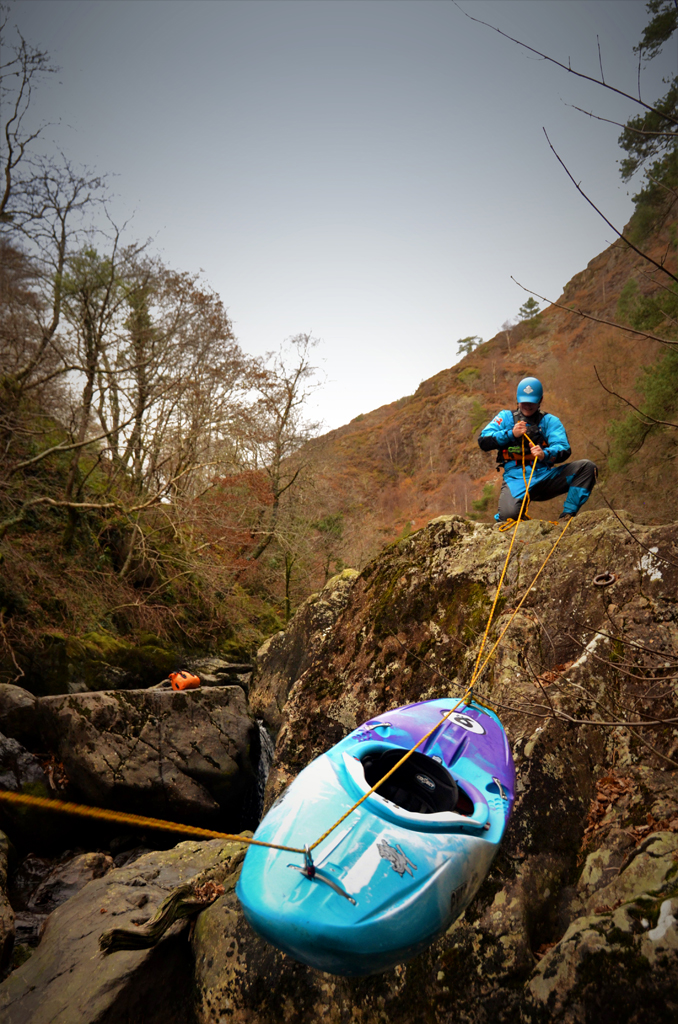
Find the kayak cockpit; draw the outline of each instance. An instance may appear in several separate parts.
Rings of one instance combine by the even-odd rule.
[[[367,800],[373,811],[386,819],[405,827],[426,831],[456,831],[463,825],[473,831],[487,828],[489,821],[489,806],[480,792],[465,779],[461,783],[453,777],[444,765],[435,759],[415,751]],[[405,753],[403,749],[370,744],[370,749],[361,751],[361,756],[343,753],[344,767],[360,796],[365,796],[373,786],[393,768]]]

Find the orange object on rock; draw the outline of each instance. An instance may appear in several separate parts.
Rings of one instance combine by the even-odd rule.
[[[185,671],[169,673],[169,677],[173,691],[196,688],[200,686],[200,678]]]

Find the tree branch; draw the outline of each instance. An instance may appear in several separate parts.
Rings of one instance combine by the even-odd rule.
[[[653,424],[661,426],[667,426],[673,428],[678,429],[678,424],[673,422],[658,420],[643,412],[631,402],[622,396],[606,387],[599,376],[597,369],[594,364],[594,371],[601,386],[607,393],[619,399],[635,411],[639,417],[644,417],[643,421],[645,425],[649,425]]]
[[[603,499],[607,506],[622,526],[637,544],[654,556],[657,560],[678,568],[678,563],[672,561],[660,556],[637,538],[624,522],[610,503],[599,485],[598,492]]]
[[[669,122],[678,126],[678,119],[646,103],[641,99],[623,91],[599,79],[574,70],[570,64],[565,64],[546,54],[511,36],[507,33],[484,21],[469,14],[454,0],[455,5],[467,18],[493,30],[505,38],[531,52],[542,59],[557,66],[568,73],[602,87],[639,105],[648,111],[656,114]]]
[[[643,331],[587,313],[582,310],[551,300],[524,286],[511,275],[511,279],[524,291],[555,307],[593,322],[600,323],[642,338],[654,341],[673,349],[678,348],[678,342],[666,339],[649,332]]]
[[[29,460],[19,463],[10,470],[7,477],[11,477],[15,473],[29,466],[33,465],[56,452],[62,452],[75,450],[97,442],[109,436],[110,430],[96,436],[96,437],[69,444],[60,444],[46,450]],[[134,417],[130,417],[125,423],[121,424],[121,428],[129,424]]]
[[[575,180],[573,176],[555,149],[550,140],[545,128],[542,128],[543,132],[552,151],[579,193],[604,221],[626,245],[647,261],[656,267],[678,284],[678,276],[674,275],[661,264],[645,253],[636,246],[616,228],[586,194],[581,187]]]

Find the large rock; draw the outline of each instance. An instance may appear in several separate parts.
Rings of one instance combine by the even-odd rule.
[[[622,897],[614,901],[614,910],[604,904],[598,912],[575,920],[557,944],[547,951],[529,980],[523,1008],[523,1020],[528,1024],[577,1020],[672,1022],[678,1019],[678,901],[675,879],[675,853],[678,837],[672,836],[668,843],[661,834],[652,838],[654,865],[641,856],[635,860],[635,871],[628,867],[607,890],[607,895],[623,893]]]
[[[207,843],[185,842],[168,851],[142,856],[131,865],[113,870],[90,882],[49,917],[40,945],[28,961],[12,973],[0,987],[0,1019],[6,1024],[137,1024],[192,1023],[192,960],[186,936],[187,921],[179,923],[154,949],[117,952],[104,957],[99,950],[99,935],[113,927],[130,927],[147,922],[172,889],[206,871],[227,886],[231,863],[241,857],[241,844],[215,840]]]
[[[335,977],[307,968],[274,949],[256,935],[245,920],[235,895],[231,893],[223,897],[199,916],[192,941],[195,957],[195,1007],[199,1024],[271,1024],[280,1020],[288,1024],[308,1024],[321,1020],[327,1024],[392,1024],[407,1021],[412,1023],[433,1020],[428,1005],[423,1004],[420,980],[407,988],[405,968],[397,968],[373,978],[352,980]]]
[[[372,1004],[364,989],[337,979],[325,980],[327,996],[308,972],[253,944],[242,922],[233,917],[229,933],[245,967],[209,968],[226,1014],[232,1002],[236,1021],[257,1019],[256,979],[269,971],[288,994],[289,1021],[312,1021],[314,1011],[328,1020],[413,1023],[424,1018],[442,1024],[463,1019],[476,1024],[590,1020],[675,1020],[674,893],[674,833],[678,827],[677,740],[671,724],[678,716],[678,695],[672,678],[677,661],[678,527],[647,527],[605,512],[582,513],[567,529],[476,685],[478,694],[499,709],[515,753],[518,799],[500,855],[475,900],[444,938],[416,960],[393,973],[387,986],[399,999]],[[348,601],[327,633],[313,632],[313,654],[297,673],[285,707],[266,797],[269,804],[307,763],[369,717],[422,698],[461,695],[471,676],[511,536],[449,515],[388,548],[354,580]],[[489,639],[491,647],[550,552],[561,528],[534,520],[520,527]],[[640,979],[632,1017],[621,1016],[620,982],[626,968]],[[293,662],[303,639],[294,629],[276,640],[277,663]],[[262,1018],[283,1014],[283,1004],[273,992],[259,999]],[[578,937],[593,935],[602,955],[588,956]],[[633,909],[645,892],[652,899],[638,924]],[[201,1020],[219,1020],[201,996]],[[667,725],[645,729],[643,722],[664,720]],[[605,999],[616,1011],[605,1017]]]
[[[78,637],[63,635],[55,632],[41,637],[39,645],[17,651],[18,659],[24,673],[22,681],[27,689],[38,696],[115,689],[129,689],[149,686],[159,682],[172,670],[183,667],[175,651],[167,650],[158,638],[151,635],[143,636],[138,644],[133,644],[117,636],[102,632],[91,632]]]
[[[353,585],[359,574],[354,569],[348,569],[331,578],[319,592],[311,595],[299,608],[286,630],[275,634],[258,650],[255,674],[250,685],[249,696],[252,713],[263,719],[269,728],[277,732],[283,721],[282,711],[292,685],[305,672],[324,645],[337,619],[348,603]]]
[[[105,1005],[92,1001],[99,1022],[153,1018],[151,966],[158,964],[159,1008],[171,1020],[164,992],[173,993],[179,1019],[207,1024],[265,1024],[269,1022],[347,1024],[536,1024],[598,1021],[602,1024],[668,1024],[676,1019],[678,805],[675,668],[677,656],[678,528],[641,526],[600,512],[582,514],[570,525],[477,684],[478,694],[498,708],[512,744],[517,768],[517,805],[501,850],[476,898],[445,936],[412,961],[374,978],[348,980],[313,972],[266,945],[249,929],[231,891],[198,917],[194,935],[194,1010],[181,1001],[190,984],[179,965],[169,981],[163,967],[172,954],[172,936],[163,945],[167,959],[145,961],[136,978],[149,985],[148,1003],[130,1010],[126,987],[104,975],[103,982],[121,995]],[[346,601],[325,630],[302,618],[273,644],[279,669],[269,675],[272,716],[290,682],[267,799],[272,799],[308,762],[370,716],[422,698],[462,694],[471,674],[511,537],[456,517],[445,517],[387,549],[353,580]],[[490,640],[493,644],[551,549],[560,530],[534,520],[520,527]],[[90,884],[52,915],[36,961],[52,928],[92,887],[109,883],[116,871]],[[82,944],[58,969],[82,979],[90,947]],[[30,987],[41,975],[25,968],[21,1001],[32,1010]],[[597,586],[597,575],[615,574],[610,586]],[[64,990],[54,989],[57,1022]],[[83,996],[72,999],[79,1013]]]
[[[29,947],[37,946],[48,917],[55,909],[76,894],[91,880],[103,876],[115,866],[111,856],[99,850],[72,855],[68,853],[51,865],[48,860],[31,855],[24,859],[13,878],[12,887],[12,897],[14,901],[16,941]]]
[[[181,692],[159,690],[91,693],[46,697],[38,702],[44,740],[62,761],[69,781],[79,796],[95,804],[123,808],[156,817],[215,825],[228,832],[239,831],[250,800],[256,802],[256,773],[259,754],[259,729],[249,716],[245,696],[240,686],[208,688]]]
[[[13,684],[0,684],[0,732],[25,744],[29,744],[36,739],[38,734],[35,696],[27,690]]]

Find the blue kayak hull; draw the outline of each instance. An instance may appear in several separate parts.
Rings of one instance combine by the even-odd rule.
[[[405,807],[397,793],[389,798],[372,793],[313,850],[313,877],[309,877],[303,856],[265,847],[249,847],[236,891],[248,922],[262,937],[298,961],[328,973],[353,976],[379,973],[420,953],[462,913],[482,884],[505,830],[513,803],[514,768],[506,737],[497,716],[478,704],[469,704],[439,726],[419,751],[414,786],[432,788],[448,775],[458,787],[459,799],[455,810],[430,808],[425,813]],[[304,769],[268,812],[254,836],[263,842],[302,848],[313,843],[370,790],[368,765],[383,756],[399,757],[456,705],[450,699],[413,704],[370,720]]]

